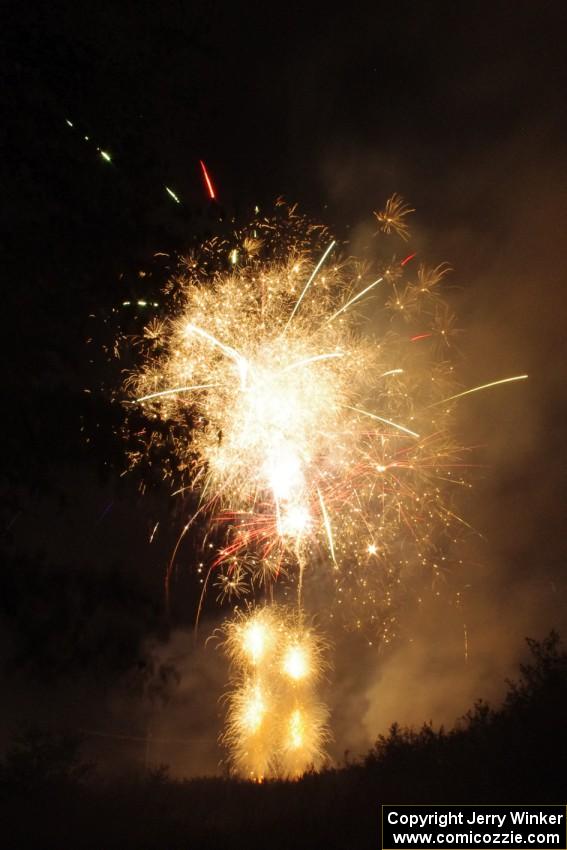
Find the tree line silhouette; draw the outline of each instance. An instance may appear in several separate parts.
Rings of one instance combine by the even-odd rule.
[[[379,807],[381,803],[559,803],[567,799],[567,724],[565,707],[567,700],[567,653],[553,630],[543,641],[528,639],[530,659],[520,666],[519,678],[510,682],[502,705],[496,709],[481,700],[449,730],[425,723],[420,730],[393,725],[387,734],[380,735],[367,756],[318,773],[309,773],[298,781],[269,781],[259,785],[226,776],[184,780],[170,778],[166,767],[111,778],[102,775],[81,757],[81,737],[51,730],[28,730],[13,740],[0,765],[0,817],[3,846],[13,848],[136,850],[233,847],[260,848],[379,848]]]

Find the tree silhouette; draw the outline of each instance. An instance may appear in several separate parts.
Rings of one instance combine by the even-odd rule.
[[[90,850],[149,850],[155,848],[215,848],[224,846],[283,850],[289,848],[374,848],[379,846],[378,821],[379,803],[510,803],[558,802],[567,796],[564,766],[567,755],[567,727],[564,708],[567,694],[567,655],[554,632],[541,641],[527,640],[531,658],[522,665],[501,706],[495,709],[480,701],[449,731],[426,723],[419,731],[394,724],[361,761],[350,759],[343,767],[306,775],[298,782],[272,781],[261,785],[220,777],[183,781],[172,779],[164,768],[118,779],[104,778],[84,771],[77,739],[34,733],[16,740],[2,763],[0,815],[6,846],[17,848],[74,846]],[[172,672],[164,671],[164,684],[169,687]],[[160,680],[159,666],[149,671]]]

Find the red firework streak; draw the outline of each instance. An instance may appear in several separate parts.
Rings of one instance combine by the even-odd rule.
[[[407,256],[400,264],[403,267],[417,255],[417,251]]]
[[[206,166],[203,160],[200,160],[200,163],[204,179],[210,199],[214,201],[216,197],[215,191],[211,180],[208,173]]]

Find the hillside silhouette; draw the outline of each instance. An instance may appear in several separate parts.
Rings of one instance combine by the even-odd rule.
[[[3,846],[11,848],[137,850],[232,847],[237,848],[378,848],[378,816],[380,803],[558,803],[567,798],[567,723],[565,709],[567,698],[567,655],[555,631],[542,641],[528,640],[530,656],[510,683],[503,703],[498,709],[480,701],[449,731],[426,724],[419,730],[393,725],[364,758],[323,772],[306,774],[300,781],[270,781],[259,785],[232,778],[171,779],[166,768],[108,779],[82,760],[80,737],[53,731],[27,731],[12,741],[1,764],[0,779]]]

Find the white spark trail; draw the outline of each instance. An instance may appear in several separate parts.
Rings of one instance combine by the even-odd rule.
[[[293,369],[302,367],[311,363],[322,361],[330,359],[340,358],[345,356],[344,351],[317,355],[293,363],[281,370],[281,374],[287,372]]]
[[[284,333],[294,317],[307,291],[314,280],[318,272],[336,243],[334,239],[323,254],[307,282],[298,300],[297,301],[284,329]]]
[[[137,398],[134,403],[140,403],[155,398],[179,393],[211,388],[219,386],[219,384],[212,383],[210,384],[204,384],[178,387],[153,393]]]
[[[460,393],[451,396],[428,406],[431,407],[441,404],[478,392],[482,390],[509,383],[528,379],[528,374],[524,374],[495,381],[469,389]]]
[[[342,307],[331,316],[327,323],[331,322],[342,313],[346,311],[349,307],[361,298],[374,287],[378,284],[382,282],[385,278],[381,277],[369,285],[363,290],[359,293],[353,297]]]
[[[341,405],[344,407],[366,416],[370,418],[391,426],[416,438],[419,438],[419,434],[399,424],[387,419],[359,408],[348,405]]]

